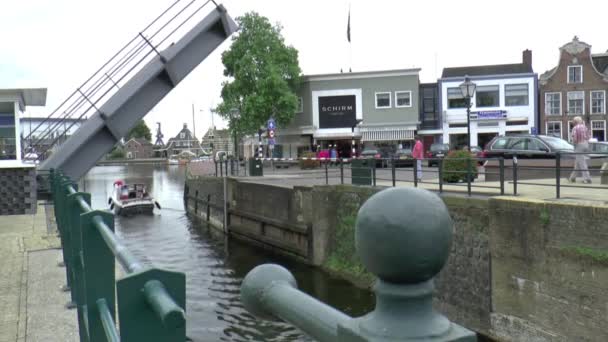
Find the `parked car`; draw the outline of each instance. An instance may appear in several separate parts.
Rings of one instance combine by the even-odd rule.
[[[382,168],[385,164],[385,160],[383,160],[383,156],[382,156],[381,152],[375,149],[368,149],[361,152],[360,157],[364,159],[375,159],[375,165],[378,169],[378,167]]]
[[[396,167],[413,166],[415,160],[412,155],[412,150],[410,149],[398,149],[394,155],[394,157],[393,161]]]
[[[502,157],[509,158],[516,156],[519,158],[533,158],[548,159],[555,158],[556,152],[573,152],[574,148],[571,144],[564,140],[556,137],[540,135],[511,135],[509,136],[498,136],[492,139],[485,147],[484,151],[486,158],[497,157]]]
[[[591,152],[608,153],[608,142],[590,142],[589,144],[590,150]]]
[[[427,159],[428,158],[441,158],[445,157],[450,149],[450,148],[449,144],[435,143],[436,144],[432,144],[426,154]],[[438,164],[438,160],[429,160],[428,162],[428,166],[430,167]]]

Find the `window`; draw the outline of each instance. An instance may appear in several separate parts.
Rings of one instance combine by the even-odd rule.
[[[302,97],[298,97],[298,103],[296,113],[303,113],[303,99]]]
[[[529,103],[528,88],[528,84],[510,84],[505,86],[505,106],[527,106]]]
[[[568,66],[568,79],[567,83],[582,83],[583,78],[582,71],[582,67],[581,65],[577,65],[575,66]]]
[[[548,115],[561,115],[561,93],[546,93],[545,96],[545,114]]]
[[[605,141],[606,133],[605,129],[606,125],[606,121],[604,120],[592,120],[591,123],[592,133],[592,137],[598,140],[599,141]]]
[[[396,107],[410,107],[412,106],[411,95],[412,91],[396,91],[395,94]]]
[[[571,137],[572,131],[572,130],[574,127],[574,123],[573,121],[569,121],[568,124],[568,141],[571,142],[572,140],[572,135]]]
[[[584,91],[577,91],[573,92],[569,92],[567,93],[568,103],[568,115],[577,115],[584,114]]]
[[[528,139],[528,141],[527,150],[532,151],[548,151],[549,150],[547,146],[539,140],[537,139]]]
[[[508,143],[510,139],[508,138],[504,138],[498,138],[494,143],[491,148],[492,149],[502,149],[506,148],[507,144]]]
[[[605,101],[605,91],[591,91],[591,114],[605,114],[606,112]]]
[[[389,92],[377,92],[379,93],[375,93],[376,103],[376,108],[390,108],[391,106],[391,93]]]
[[[499,107],[499,85],[492,85],[490,86],[478,86],[476,93],[476,107]]]
[[[524,125],[528,125],[528,121],[527,119],[525,120],[516,120],[508,121],[506,122],[506,126],[515,126]]]
[[[180,139],[184,139],[185,137],[185,133],[180,133]]]
[[[548,136],[552,136],[560,138],[562,137],[561,129],[562,125],[563,124],[559,121],[554,121],[550,122],[546,122],[546,133]]]
[[[456,87],[452,88],[448,88],[447,90],[448,108],[452,109],[455,108],[466,108],[466,100],[462,95],[460,88]]]

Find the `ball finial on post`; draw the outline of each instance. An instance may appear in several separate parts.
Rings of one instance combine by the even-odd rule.
[[[398,284],[412,284],[424,282],[432,278],[441,270],[448,258],[452,238],[453,224],[445,204],[437,195],[422,189],[401,187],[388,189],[380,192],[369,198],[359,210],[356,226],[356,249],[365,267],[383,281]]]

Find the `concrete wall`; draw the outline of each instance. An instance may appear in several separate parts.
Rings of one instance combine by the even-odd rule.
[[[608,332],[603,327],[608,317],[608,240],[608,207],[595,207],[517,199],[508,197],[485,199],[449,196],[442,196],[455,223],[452,249],[447,264],[436,279],[435,306],[453,321],[483,334],[508,341],[608,341]],[[360,263],[354,247],[354,225],[359,208],[370,196],[383,189],[344,185],[289,188],[241,182],[228,179],[230,213],[229,231],[233,236],[319,266],[330,272],[338,274],[362,286],[370,286],[374,278]],[[200,178],[188,181],[188,192],[192,195],[196,188],[200,194],[212,194],[212,202],[219,205],[223,197],[223,182],[217,178]],[[213,210],[210,221],[222,229],[223,210]],[[199,203],[197,216],[205,220],[205,207]],[[194,206],[188,202],[189,213],[194,213]]]

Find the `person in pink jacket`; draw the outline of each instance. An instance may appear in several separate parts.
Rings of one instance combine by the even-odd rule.
[[[412,157],[417,160],[416,161],[417,169],[417,174],[416,176],[419,181],[422,180],[422,159],[424,159],[424,150],[423,145],[418,135],[416,135],[415,138],[415,144],[412,150]]]

